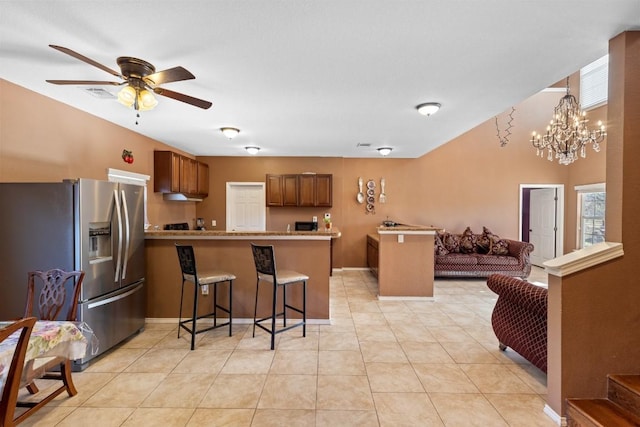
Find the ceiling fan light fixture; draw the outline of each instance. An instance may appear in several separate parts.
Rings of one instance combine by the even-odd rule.
[[[119,102],[127,107],[132,107],[135,102],[136,96],[136,92],[134,88],[128,85],[121,89],[118,93],[117,98]]]
[[[248,146],[244,148],[250,155],[254,155],[258,153],[260,149],[259,147],[255,146]]]
[[[391,147],[382,147],[377,149],[381,156],[387,156],[391,153],[392,149]]]
[[[133,107],[137,110],[142,111],[147,111],[153,109],[158,103],[157,99],[153,95],[152,93],[146,89],[141,90],[128,85],[118,92],[118,101],[123,105],[129,108]]]
[[[429,116],[436,113],[441,108],[441,104],[440,103],[432,102],[427,102],[429,103],[424,103],[417,106],[416,108],[420,114],[424,115],[425,116]]]
[[[236,128],[230,127],[224,127],[220,128],[220,130],[228,139],[232,139],[237,136],[240,132],[240,130]]]
[[[138,97],[138,109],[141,111],[147,111],[153,109],[158,103],[157,99],[153,95],[150,91],[144,89],[139,92]]]

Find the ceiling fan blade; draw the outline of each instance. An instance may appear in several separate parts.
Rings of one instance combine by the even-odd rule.
[[[195,79],[195,76],[190,72],[184,68],[180,66],[157,72],[143,77],[143,80],[147,83],[153,86],[158,86],[162,84],[171,82]]]
[[[84,62],[94,66],[115,76],[121,78],[125,79],[119,72],[113,70],[108,67],[97,62],[70,49],[64,47],[53,45],[48,45],[55,49],[71,56]]]
[[[46,82],[59,85],[110,85],[119,86],[127,82],[120,82],[98,81],[74,80],[46,80]]]
[[[208,101],[203,100],[180,93],[158,87],[153,89],[156,94],[164,96],[183,102],[190,104],[203,109],[207,109],[211,107],[212,103]]]

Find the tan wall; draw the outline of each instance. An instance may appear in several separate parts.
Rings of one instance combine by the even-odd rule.
[[[107,168],[113,168],[153,176],[153,150],[166,150],[170,147],[124,128],[23,88],[0,78],[0,182],[22,182],[57,181],[68,178],[80,178],[107,179]],[[153,193],[151,184],[148,199],[149,221],[158,224],[181,221],[195,216],[195,204],[170,204],[163,202],[161,195]],[[121,157],[123,149],[132,151],[135,159],[133,164],[126,164]]]
[[[335,224],[344,234],[334,245],[334,267],[366,267],[366,235],[388,217],[400,223],[433,225],[461,232],[467,225],[479,233],[484,225],[503,237],[517,239],[519,234],[519,184],[565,184],[567,198],[565,248],[570,251],[575,246],[575,200],[573,185],[600,182],[606,153],[588,153],[589,167],[581,167],[583,159],[568,167],[536,157],[529,141],[531,129],[543,130],[562,93],[540,93],[517,105],[510,143],[501,149],[497,138],[494,119],[490,119],[448,143],[417,159],[378,158],[220,157],[198,157],[210,165],[210,196],[202,203],[164,202],[159,194],[149,191],[148,218],[151,224],[160,225],[171,222],[192,221],[197,217],[217,220],[219,230],[225,227],[225,186],[227,181],[263,181],[266,173],[297,173],[310,171],[333,174],[334,207],[327,209],[301,208],[268,208],[267,226],[271,229],[282,229],[298,220],[309,220],[330,211]],[[112,167],[153,176],[153,149],[170,149],[165,145],[0,79],[0,181],[49,181],[72,177],[106,178],[106,168]],[[366,214],[364,205],[356,203],[358,177],[375,180],[378,186],[381,177],[386,179],[387,204],[376,203],[376,214]],[[135,162],[131,165],[124,163],[120,156],[124,148],[134,152]],[[501,129],[506,127],[506,114],[498,115]],[[430,124],[425,118],[425,133]]]

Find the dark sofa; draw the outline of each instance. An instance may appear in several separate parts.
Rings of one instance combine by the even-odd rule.
[[[473,234],[468,227],[463,234],[456,234],[440,232],[435,235],[434,266],[434,277],[487,277],[495,273],[499,273],[510,276],[525,278],[529,276],[531,269],[530,253],[535,249],[531,243],[499,238],[484,227],[483,234]]]

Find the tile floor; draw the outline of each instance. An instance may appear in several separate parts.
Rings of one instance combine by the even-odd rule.
[[[252,338],[250,325],[237,325],[231,338],[222,329],[198,335],[196,350],[190,351],[187,337],[176,339],[176,325],[151,323],[139,334],[102,357],[83,372],[73,374],[79,394],[72,398],[63,395],[21,425],[28,426],[318,426],[555,426],[543,412],[547,380],[542,373],[512,351],[500,352],[490,325],[490,316],[496,297],[482,280],[436,280],[434,301],[378,301],[376,280],[366,270],[346,270],[334,274],[331,280],[332,325],[309,325],[305,339],[298,328],[278,336],[276,351],[269,351],[268,335],[258,329],[256,338]],[[546,283],[546,274],[535,268],[530,280]]]

